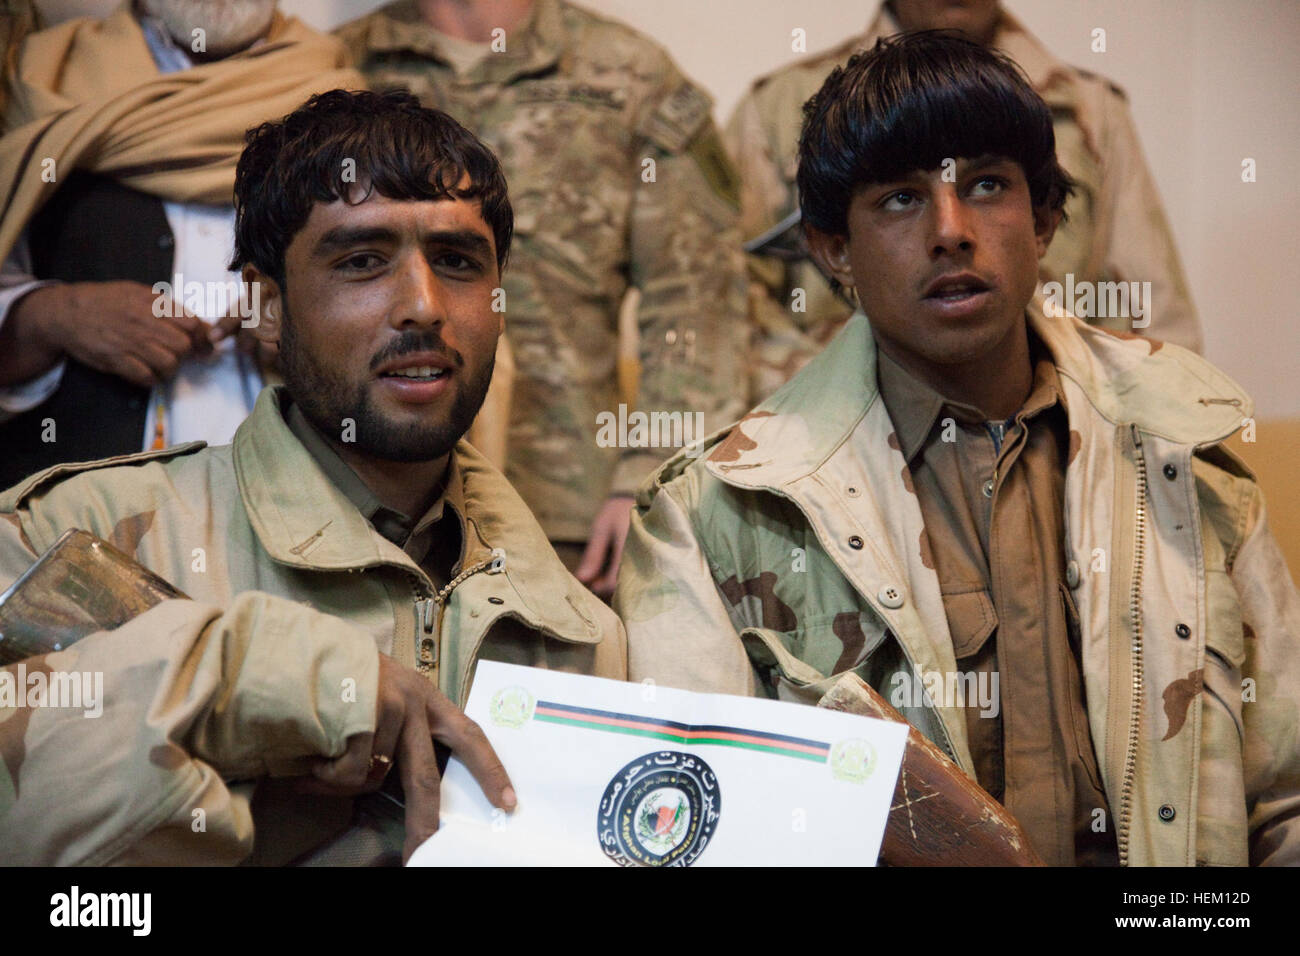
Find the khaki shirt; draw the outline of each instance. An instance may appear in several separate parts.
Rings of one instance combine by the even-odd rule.
[[[1018,818],[1041,858],[1053,865],[1115,862],[1114,831],[1087,722],[1079,660],[1079,621],[1067,581],[1064,554],[1063,500],[1065,467],[1071,441],[1063,396],[1051,358],[1039,349],[1030,393],[1020,411],[1006,422],[989,422],[978,408],[947,400],[880,351],[878,365],[880,393],[895,427],[896,442],[908,466],[904,479],[917,496],[924,522],[922,557],[936,571],[959,674],[962,704],[978,782]]]
[[[1039,267],[1042,281],[1062,281],[1070,273],[1077,282],[1150,281],[1149,325],[1138,332],[1200,352],[1203,343],[1200,325],[1156,187],[1147,167],[1123,91],[1107,80],[1060,62],[1005,9],[991,45],[1016,61],[1052,111],[1058,161],[1076,181],[1076,193],[1067,204],[1068,221],[1062,223]],[[758,79],[734,111],[724,134],[741,175],[742,231],[746,239],[759,236],[797,209],[797,147],[804,102],[817,92],[833,68],[900,29],[882,6],[864,35]],[[751,363],[752,401],[759,401],[785,382],[836,333],[853,309],[831,292],[827,282],[808,259],[790,263],[767,257],[750,256],[750,313],[756,328],[756,354]],[[1090,323],[1121,331],[1132,331],[1129,317],[1093,317]],[[1079,303],[1079,292],[1065,306]]]
[[[308,451],[329,479],[383,537],[401,549],[425,571],[434,587],[440,590],[460,571],[467,551],[473,552],[483,548],[475,536],[472,547],[467,547],[467,528],[464,519],[464,497],[461,475],[453,457],[449,459],[441,492],[418,521],[403,513],[387,507],[315,428],[309,423],[299,407],[285,399],[289,407],[284,417],[290,430]]]
[[[640,409],[682,414],[693,425],[698,411],[706,434],[744,412],[743,362],[746,339],[743,256],[739,249],[737,181],[712,121],[710,97],[684,77],[661,48],[627,27],[557,0],[538,0],[529,21],[465,73],[457,73],[443,39],[421,19],[414,0],[401,0],[341,28],[339,34],[374,88],[403,85],[463,123],[496,152],[507,175],[516,231],[505,276],[507,331],[516,362],[506,472],[553,541],[584,542],[598,508],[611,493],[629,493],[668,452],[662,447],[602,447],[597,415],[618,412],[617,361],[620,307],[629,288],[639,289]]]

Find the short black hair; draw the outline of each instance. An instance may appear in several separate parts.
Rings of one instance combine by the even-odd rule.
[[[1003,156],[1018,162],[1026,176],[1033,206],[1061,210],[1074,185],[1057,161],[1051,112],[1011,58],[947,31],[920,31],[879,39],[872,51],[860,52],[832,72],[819,91],[804,106],[797,179],[803,223],[840,237],[848,234],[848,209],[855,194],[867,185],[895,180],[917,169],[938,169],[945,158]]]
[[[265,123],[246,132],[246,145],[237,164],[234,190],[236,217],[235,252],[230,268],[235,271],[250,263],[285,287],[285,251],[306,222],[315,203],[348,199],[359,183],[390,199],[413,200],[456,198],[481,200],[482,218],[494,231],[498,269],[505,267],[515,223],[504,174],[494,153],[446,113],[423,107],[412,93],[398,89],[379,92],[337,90],[316,94],[280,121]],[[468,176],[468,188],[456,188]]]

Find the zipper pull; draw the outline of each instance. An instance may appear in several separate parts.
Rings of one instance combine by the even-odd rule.
[[[1131,434],[1136,448],[1140,449],[1142,446],[1142,441],[1140,432],[1135,423],[1131,423],[1130,426]]]
[[[416,668],[422,672],[429,671],[436,667],[438,660],[438,638],[435,631],[435,601],[431,598],[419,598],[415,604],[416,634]]]

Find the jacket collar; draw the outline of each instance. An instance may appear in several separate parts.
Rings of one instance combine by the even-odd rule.
[[[1184,349],[1137,336],[1123,337],[1088,326],[1071,316],[1046,316],[1041,297],[1035,296],[1026,312],[1028,321],[1051,353],[1059,375],[1079,386],[1096,413],[1113,426],[1134,424],[1143,431],[1181,444],[1211,445],[1231,435],[1254,410],[1250,399],[1236,383],[1205,360]],[[850,436],[873,402],[878,399],[875,344],[867,317],[858,311],[839,334],[798,375],[751,412],[705,453],[705,467],[720,480],[737,486],[778,488],[816,471]]]
[[[506,83],[519,76],[536,74],[547,70],[556,64],[568,45],[559,0],[537,0],[529,19],[508,37],[505,51],[491,54],[473,68],[466,77],[469,82]],[[416,0],[400,0],[381,8],[370,16],[365,48],[372,52],[391,52],[410,51],[445,63],[450,62],[441,49],[435,32],[421,17]]]
[[[251,414],[237,431],[233,441],[233,463],[240,494],[252,528],[270,558],[287,566],[320,571],[342,571],[393,564],[418,574],[418,566],[400,549],[377,533],[352,502],[333,484],[284,421],[281,400],[283,385],[263,389]],[[596,643],[601,639],[593,597],[565,570],[530,511],[506,479],[463,440],[454,449],[463,487],[465,520],[471,523],[487,552],[499,547],[504,555],[504,575],[522,604],[515,611],[531,626],[579,643]]]

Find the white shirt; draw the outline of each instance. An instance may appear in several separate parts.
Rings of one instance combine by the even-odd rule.
[[[232,337],[220,342],[210,357],[184,359],[173,380],[153,388],[140,448],[152,447],[159,408],[164,409],[164,441],[170,445],[198,439],[213,444],[226,444],[249,412],[263,384],[255,362],[237,351]],[[165,201],[164,209],[174,240],[173,274],[170,281],[174,298],[199,317],[211,321],[223,314],[228,305],[226,290],[239,287],[239,276],[225,268],[234,248],[234,207]],[[61,360],[54,368],[23,384],[0,389],[0,422],[40,405],[58,389],[67,362]],[[0,326],[6,319],[11,308],[26,293],[53,282],[32,280],[30,253],[25,233],[4,265],[0,291]],[[163,74],[191,68],[192,61],[151,18],[145,18],[140,22],[156,64]],[[186,289],[199,294],[186,297]]]

